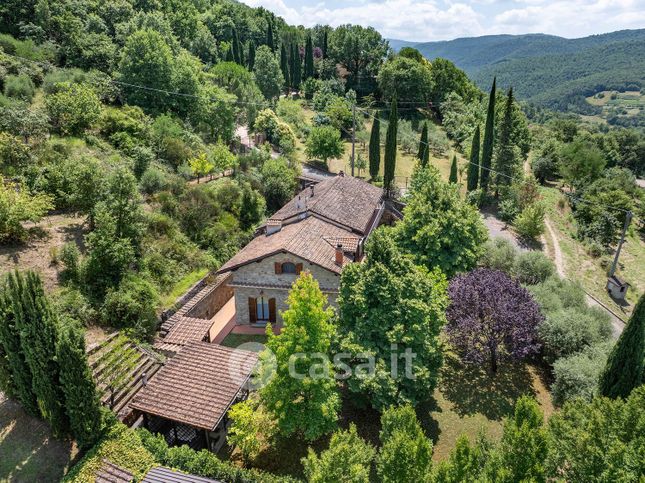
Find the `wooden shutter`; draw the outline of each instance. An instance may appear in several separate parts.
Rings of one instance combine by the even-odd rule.
[[[249,312],[249,319],[251,323],[253,323],[257,322],[257,303],[255,298],[250,297],[248,298]]]
[[[297,263],[296,266],[296,274],[300,274],[303,269],[303,264],[301,263]]]
[[[275,262],[274,266],[275,268],[275,273],[277,274],[281,274],[282,272],[282,266],[280,262]]]
[[[269,308],[269,322],[274,323],[276,322],[276,299],[274,298],[270,298],[268,302]]]

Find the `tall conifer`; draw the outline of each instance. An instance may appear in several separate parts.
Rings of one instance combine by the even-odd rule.
[[[291,87],[296,90],[299,90],[300,85],[301,81],[301,75],[302,71],[301,66],[301,61],[299,47],[297,44],[292,44],[291,49],[291,63],[290,67],[291,81]]]
[[[479,125],[476,127],[471,146],[470,162],[468,166],[467,179],[467,190],[472,191],[477,189],[479,178],[479,165],[480,161],[479,157],[480,143],[480,128]]]
[[[429,159],[428,134],[428,127],[427,123],[424,123],[421,134],[417,156],[420,161],[421,166],[424,167],[428,165]]]
[[[240,52],[241,48],[238,34],[236,28],[232,28],[232,42],[231,40],[232,47],[232,53],[234,62],[239,63],[237,64],[242,64],[241,59],[241,54]]]
[[[7,281],[4,281],[0,294],[0,342],[6,363],[6,367],[10,380],[12,395],[20,401],[24,410],[33,416],[39,416],[40,414],[32,384],[33,377],[21,345],[20,330],[16,323],[15,307],[13,301],[13,291],[9,287]]]
[[[267,41],[266,43],[269,48],[273,51],[275,51],[275,44],[274,37],[273,26],[271,21],[268,22],[267,37]]]
[[[454,153],[453,157],[450,170],[449,178],[449,182],[452,183],[457,183],[458,181],[458,172],[457,157]]]
[[[380,120],[378,116],[378,110],[372,126],[369,144],[369,171],[371,179],[373,180],[378,178],[380,169]]]
[[[398,116],[397,103],[396,98],[394,98],[391,103],[388,125],[386,135],[384,159],[384,186],[387,196],[391,195],[392,190],[394,183],[394,177],[396,161],[397,145]]]
[[[645,294],[640,297],[629,321],[620,336],[608,358],[604,371],[601,375],[599,388],[602,395],[613,398],[627,398],[633,389],[645,383]]]
[[[65,398],[65,409],[70,421],[71,431],[81,449],[92,446],[100,435],[101,425],[101,415],[100,406],[91,372],[87,360],[83,333],[74,321],[69,321],[62,329],[58,339],[56,355],[60,368],[60,382]]]
[[[484,134],[481,165],[480,184],[482,190],[487,191],[489,186],[490,170],[492,163],[494,136],[495,107],[496,85],[496,78],[494,78],[490,93]]]
[[[517,153],[512,139],[513,123],[513,114],[514,102],[512,86],[508,92],[502,120],[499,133],[499,143],[495,158],[494,168],[496,172],[495,174],[496,194],[499,187],[508,185],[512,182],[512,177],[516,176],[521,168],[521,161]]]
[[[313,48],[313,44],[311,34],[308,34],[306,41],[305,51],[304,66],[304,70],[303,81],[314,76],[314,67]]]
[[[281,69],[284,79],[285,84],[285,88],[288,89],[291,85],[291,80],[289,64],[289,57],[288,59],[286,48],[283,42],[280,49],[280,63]]]
[[[251,39],[248,44],[248,55],[247,64],[248,70],[252,72],[254,67],[255,59],[256,46],[254,41]]]
[[[25,359],[31,370],[33,392],[35,393],[42,416],[50,425],[54,434],[60,436],[66,434],[69,428],[69,421],[65,412],[64,403],[64,395],[59,383],[60,370],[55,357],[58,334],[58,322],[46,298],[40,277],[33,272],[29,271],[24,276],[18,272],[10,275],[9,280],[10,291],[16,315],[16,324],[20,332],[21,345],[25,355]]]
[[[321,49],[322,51],[322,55],[323,59],[326,59],[328,54],[328,31],[325,27],[325,29],[323,33],[323,40]]]

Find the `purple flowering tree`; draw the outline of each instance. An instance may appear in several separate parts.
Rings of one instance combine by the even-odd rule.
[[[480,268],[454,277],[449,286],[450,305],[447,311],[448,322],[446,329],[451,344],[462,356],[465,361],[479,363],[489,361],[492,372],[496,373],[500,360],[520,360],[539,351],[540,347],[538,340],[537,327],[543,319],[538,305],[528,291],[502,271]]]

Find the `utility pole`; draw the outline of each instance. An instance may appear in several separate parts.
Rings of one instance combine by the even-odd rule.
[[[616,252],[609,274],[609,278],[613,277],[615,273],[617,266],[618,261],[623,244],[625,240],[626,232],[632,217],[632,211],[627,211],[624,225],[621,237]]]
[[[355,138],[356,120],[356,116],[355,101],[352,105],[353,126],[352,129],[352,140],[351,163],[351,175],[353,178],[355,174],[354,170],[355,166]]]

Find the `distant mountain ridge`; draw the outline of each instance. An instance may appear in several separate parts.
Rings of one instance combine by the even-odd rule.
[[[507,35],[493,35],[434,42],[417,43],[394,39],[389,42],[395,52],[406,46],[414,47],[430,60],[438,57],[447,58],[464,70],[483,89],[488,88],[493,76],[497,75],[499,85],[503,87],[513,85],[518,96],[544,106],[562,110],[587,110],[592,108],[584,102],[584,97],[606,89],[642,88],[645,84],[645,29],[625,30],[575,39],[570,39],[543,34]]]

